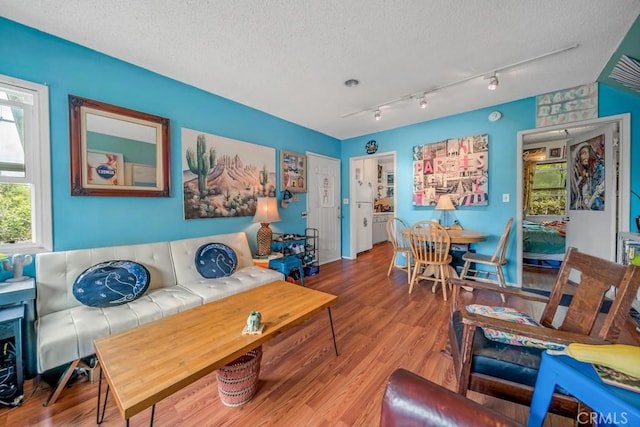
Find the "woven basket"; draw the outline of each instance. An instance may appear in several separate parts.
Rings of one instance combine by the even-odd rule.
[[[241,356],[227,365],[219,369],[217,373],[218,390],[220,399],[225,406],[235,407],[240,406],[248,402],[253,397],[257,390],[261,359],[262,357],[262,348],[259,347]]]

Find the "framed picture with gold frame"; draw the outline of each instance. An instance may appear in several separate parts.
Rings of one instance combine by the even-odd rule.
[[[289,190],[291,192],[307,192],[307,162],[306,155],[284,150],[280,150],[280,187],[281,191]]]
[[[70,129],[71,195],[76,196],[170,197],[170,127],[169,119],[93,100],[70,95],[69,100]]]

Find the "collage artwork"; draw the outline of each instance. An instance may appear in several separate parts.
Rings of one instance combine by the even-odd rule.
[[[435,206],[441,195],[448,194],[455,206],[480,206],[488,204],[488,159],[489,149],[488,134],[474,136],[448,139],[443,141],[413,146],[413,206]]]

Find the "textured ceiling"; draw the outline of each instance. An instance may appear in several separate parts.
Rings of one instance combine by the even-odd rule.
[[[280,0],[260,1],[238,0],[111,0],[36,0],[26,1],[0,0],[0,15],[41,30],[309,128],[342,139],[450,115],[595,81],[640,12],[639,0],[617,0],[613,3],[597,0],[539,0],[535,1],[485,0],[430,1],[420,0]],[[562,48],[578,42],[576,49],[499,72],[500,87],[488,92],[484,73]],[[481,77],[427,95],[429,107],[419,110],[415,98],[385,107],[384,103],[477,75]],[[360,80],[360,85],[349,89],[342,83],[351,77]],[[382,105],[382,120],[374,122],[372,110]]]

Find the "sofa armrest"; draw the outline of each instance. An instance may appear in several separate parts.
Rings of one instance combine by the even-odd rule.
[[[417,375],[403,369],[398,369],[390,376],[383,399],[380,422],[380,426],[384,427],[405,426],[457,426],[461,427],[470,426],[474,427],[491,426],[519,426],[522,425],[489,408],[484,407],[478,403],[460,395]]]

